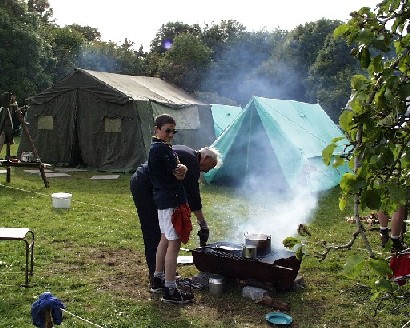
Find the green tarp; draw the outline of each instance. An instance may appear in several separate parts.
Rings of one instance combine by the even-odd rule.
[[[42,161],[49,164],[74,166],[80,164],[101,170],[126,172],[135,170],[138,165],[146,160],[153,132],[154,117],[159,114],[168,113],[176,117],[178,133],[174,138],[173,142],[187,145],[195,149],[210,145],[215,139],[212,115],[210,105],[201,103],[182,90],[175,87],[158,78],[139,76],[132,76],[79,69],[75,69],[73,73],[55,85],[30,99],[30,106],[27,112],[27,119],[29,131]],[[23,151],[32,151],[27,138],[23,133],[18,152],[19,157]]]
[[[212,170],[203,176],[208,183],[284,191],[300,187],[306,187],[313,191],[325,190],[339,183],[341,177],[348,169],[344,167],[337,169],[324,165],[322,161],[322,150],[336,137],[343,137],[342,133],[325,112],[318,104],[310,104],[289,100],[282,100],[253,97],[240,115],[221,135],[212,145],[220,150],[223,160],[223,166]]]

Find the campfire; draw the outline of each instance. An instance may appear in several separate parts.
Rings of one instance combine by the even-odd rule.
[[[218,274],[228,278],[247,280],[247,279],[259,281],[267,284],[279,290],[285,290],[291,287],[298,274],[301,262],[292,252],[284,250],[270,250],[270,243],[261,243],[263,250],[259,251],[256,257],[244,257],[245,246],[225,241],[221,241],[197,248],[192,250],[194,264],[199,271]],[[269,245],[269,251],[265,248]]]

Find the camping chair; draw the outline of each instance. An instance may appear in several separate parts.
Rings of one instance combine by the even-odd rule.
[[[0,228],[0,240],[19,240],[24,241],[25,245],[26,262],[25,267],[25,282],[24,287],[29,287],[29,275],[33,275],[34,248],[34,232],[27,228]]]

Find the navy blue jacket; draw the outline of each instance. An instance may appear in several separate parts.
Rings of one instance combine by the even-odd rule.
[[[149,153],[148,160],[149,175],[153,186],[153,200],[158,209],[176,208],[187,202],[184,188],[181,181],[177,180],[172,171],[176,168],[179,161],[177,154],[172,150],[172,146],[153,136]]]
[[[187,198],[191,211],[201,210],[202,206],[199,186],[200,170],[200,153],[184,145],[174,145],[172,148],[177,154],[181,163],[185,165],[188,169],[188,170],[182,183],[185,189],[186,194]]]
[[[200,153],[184,145],[174,145],[172,148],[177,155],[181,163],[185,165],[188,169],[185,178],[182,182],[191,211],[202,210],[202,205],[199,186],[200,169],[199,165],[200,161]],[[145,203],[149,203],[149,199],[146,199],[149,194],[152,198],[153,187],[149,177],[149,171],[148,164],[144,163],[138,167],[137,171],[133,175],[132,179],[140,179],[139,188],[143,188],[145,190],[135,190],[135,194],[141,195],[139,202],[138,207],[143,206],[142,199],[145,199]],[[133,188],[137,188],[136,184]]]

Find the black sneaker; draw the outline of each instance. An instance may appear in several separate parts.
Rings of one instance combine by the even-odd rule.
[[[164,280],[160,278],[156,277],[154,277],[152,281],[151,283],[150,281],[150,292],[154,293],[158,293],[163,292],[164,288],[165,288],[164,284]]]
[[[406,249],[408,247],[399,239],[391,239],[393,243],[392,247],[391,252],[394,253],[400,252]]]
[[[161,297],[161,301],[165,303],[184,304],[191,302],[195,296],[191,293],[182,291],[177,288],[169,288],[165,287],[164,290],[164,294],[162,298]]]
[[[381,246],[383,249],[389,240],[388,230],[387,229],[385,230],[381,230],[380,235],[381,242]]]

